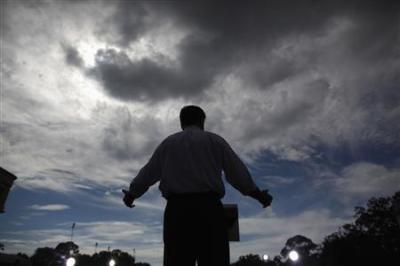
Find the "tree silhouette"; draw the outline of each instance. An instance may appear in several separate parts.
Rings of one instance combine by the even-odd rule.
[[[120,266],[135,266],[135,257],[134,257],[128,253],[117,249],[118,250],[108,251],[102,251],[98,253],[97,253],[92,256],[91,265],[108,265],[109,261],[113,258],[116,262],[116,265]]]
[[[303,265],[314,265],[316,264],[318,247],[312,240],[304,236],[300,235],[296,235],[296,236],[289,238],[286,243],[284,248],[282,249],[280,254],[283,258],[287,258],[290,251],[294,250],[297,251],[300,256]]]
[[[266,265],[264,261],[261,259],[259,255],[249,254],[248,255],[242,256],[239,257],[238,261],[230,265],[235,266],[264,266]]]
[[[286,243],[284,248],[281,251],[281,256],[283,257],[287,257],[288,253],[292,250],[296,250],[302,257],[310,256],[317,252],[316,251],[316,250],[318,246],[310,239],[304,236],[300,235],[296,235],[296,236],[289,238]]]
[[[393,197],[381,198],[371,198],[368,202],[366,207],[355,207],[355,223],[343,225],[339,231],[325,238],[320,255],[320,262],[322,266],[339,265],[347,266],[354,265],[372,266],[379,265],[396,265],[400,260],[400,228],[396,220],[394,209],[394,203],[400,199],[400,192],[397,192]]]
[[[105,266],[109,265],[109,261],[113,258],[116,262],[116,265],[121,266],[150,266],[150,264],[144,263],[135,263],[135,257],[126,252],[117,249],[112,251],[103,251],[96,253],[91,256],[83,254],[79,254],[79,246],[74,243],[69,241],[70,242],[63,242],[58,244],[55,249],[47,247],[43,248],[38,248],[35,252],[31,259],[32,266],[64,266],[67,258],[71,255],[76,258],[76,266]]]
[[[91,256],[86,254],[80,254],[76,255],[76,266],[91,266],[92,264],[91,260]],[[108,265],[107,263],[106,265]]]
[[[275,256],[273,260],[271,261],[272,262],[268,261],[269,264],[266,265],[271,266],[279,266],[283,265],[282,258],[282,257],[278,255],[279,256]]]
[[[23,253],[18,253],[17,256],[21,257],[27,260],[29,260],[29,256],[27,254]]]
[[[36,249],[35,253],[31,256],[30,261],[31,259],[32,266],[54,266],[58,265],[57,256],[55,251],[53,248],[45,247],[44,248],[40,248]]]
[[[78,254],[79,252],[79,246],[76,244],[70,241],[66,242],[62,242],[57,245],[55,249],[56,252],[60,255],[64,256],[68,256],[74,254]]]

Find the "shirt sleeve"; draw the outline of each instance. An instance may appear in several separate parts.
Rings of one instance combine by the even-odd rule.
[[[136,177],[132,181],[129,189],[129,193],[132,197],[137,198],[141,197],[149,188],[151,186],[161,179],[162,170],[161,155],[161,144],[157,148],[146,165],[141,169]]]
[[[222,143],[223,149],[223,169],[225,176],[226,180],[236,189],[242,193],[243,195],[247,195],[251,192],[257,190],[258,188],[254,182],[246,166],[225,140],[224,139]]]

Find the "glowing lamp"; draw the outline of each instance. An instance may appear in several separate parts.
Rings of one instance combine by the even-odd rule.
[[[263,260],[266,261],[270,260],[269,259],[269,258],[268,254],[264,254],[263,256]]]
[[[69,258],[68,258],[66,262],[66,266],[74,266],[76,262],[75,258],[71,257]]]
[[[115,266],[116,263],[114,259],[111,259],[109,262],[109,266]]]
[[[295,262],[299,259],[299,255],[297,251],[293,250],[289,252],[289,259],[294,262]]]

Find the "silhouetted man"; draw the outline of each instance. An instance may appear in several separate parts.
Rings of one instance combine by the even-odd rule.
[[[229,246],[223,206],[220,200],[225,194],[224,186],[221,175],[223,171],[228,182],[243,194],[253,197],[261,203],[264,208],[270,205],[272,197],[266,193],[261,192],[253,181],[246,167],[224,139],[213,133],[204,131],[205,113],[199,106],[184,106],[180,113],[180,119],[182,131],[166,138],[157,148],[149,161],[140,171],[130,184],[129,191],[125,191],[124,202],[128,207],[133,207],[133,201],[143,195],[155,182],[160,181],[159,188],[163,196],[167,199],[167,203],[164,215],[164,266],[194,266],[196,261],[201,266],[229,266]]]

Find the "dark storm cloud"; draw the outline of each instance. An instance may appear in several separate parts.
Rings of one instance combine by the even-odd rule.
[[[65,54],[65,59],[67,64],[72,65],[70,66],[82,67],[84,66],[84,62],[79,53],[77,49],[69,45],[63,44],[62,43],[62,47]]]
[[[124,12],[124,16],[117,15],[113,17],[121,39],[125,41],[133,41],[139,36],[138,32],[145,28],[144,23],[146,16],[154,16],[171,17],[177,25],[183,25],[191,29],[190,33],[178,46],[180,57],[179,67],[160,66],[156,61],[149,59],[133,62],[122,52],[118,53],[113,50],[103,50],[97,52],[97,66],[92,70],[103,84],[106,90],[115,97],[125,99],[160,99],[179,96],[189,97],[200,93],[209,87],[219,74],[229,73],[237,63],[250,62],[257,58],[257,51],[271,45],[280,37],[294,31],[300,31],[318,30],[327,19],[328,8],[324,6],[311,8],[311,13],[315,12],[319,15],[308,15],[310,8],[297,4],[292,4],[292,8],[287,12],[287,5],[277,3],[255,2],[251,4],[241,2],[233,3],[219,2],[158,2],[145,5],[146,12],[139,16],[133,15],[145,9],[136,4],[132,6],[126,2],[119,3],[116,14]],[[281,67],[288,64],[277,62],[279,69],[270,74],[270,82],[274,82],[290,75],[293,70],[290,66],[287,70]],[[260,82],[265,82],[265,78],[260,76]],[[135,10],[131,15],[127,10]]]
[[[266,53],[284,37],[311,34],[322,34],[333,18],[348,16],[355,20],[358,26],[353,36],[349,36],[349,49],[359,55],[362,60],[378,56],[383,52],[391,55],[393,51],[392,43],[398,25],[397,6],[394,2],[356,1],[341,3],[333,1],[255,1],[250,3],[243,1],[234,2],[228,1],[159,2],[151,3],[122,1],[118,5],[112,22],[118,33],[117,43],[123,47],[134,41],[150,28],[158,26],[155,17],[159,17],[159,24],[168,16],[178,25],[183,25],[192,31],[178,46],[180,55],[180,67],[160,66],[155,58],[132,62],[123,52],[118,53],[113,50],[103,50],[97,52],[97,63],[92,71],[103,84],[105,88],[111,95],[121,99],[133,100],[144,99],[153,99],[157,100],[179,96],[188,97],[199,94],[210,86],[218,75],[229,73],[239,65],[247,65],[248,74],[242,76],[261,88],[267,88],[271,85],[296,74],[309,66],[303,65],[301,69],[287,58],[265,58],[261,55]],[[373,47],[367,44],[375,42]]]
[[[111,16],[107,22],[108,26],[112,26],[100,29],[98,33],[105,36],[110,35],[107,31],[110,30],[117,30],[117,35],[111,34],[112,37],[116,37],[116,39],[109,39],[110,42],[116,43],[124,47],[128,45],[133,41],[134,41],[149,28],[149,24],[145,22],[148,17],[148,12],[144,6],[140,1],[130,1],[128,4],[128,1],[120,1],[117,5],[115,13]]]
[[[108,49],[104,50],[99,50],[96,55],[96,67],[89,71],[90,75],[94,76],[100,80],[110,95],[125,100],[155,100],[167,98],[174,96],[186,96],[196,94],[191,88],[204,89],[210,82],[210,78],[213,78],[212,68],[200,69],[197,73],[200,75],[194,75],[193,67],[182,68],[176,69],[163,66],[153,60],[146,58],[137,62],[132,62],[125,52],[118,52],[113,49]]]

